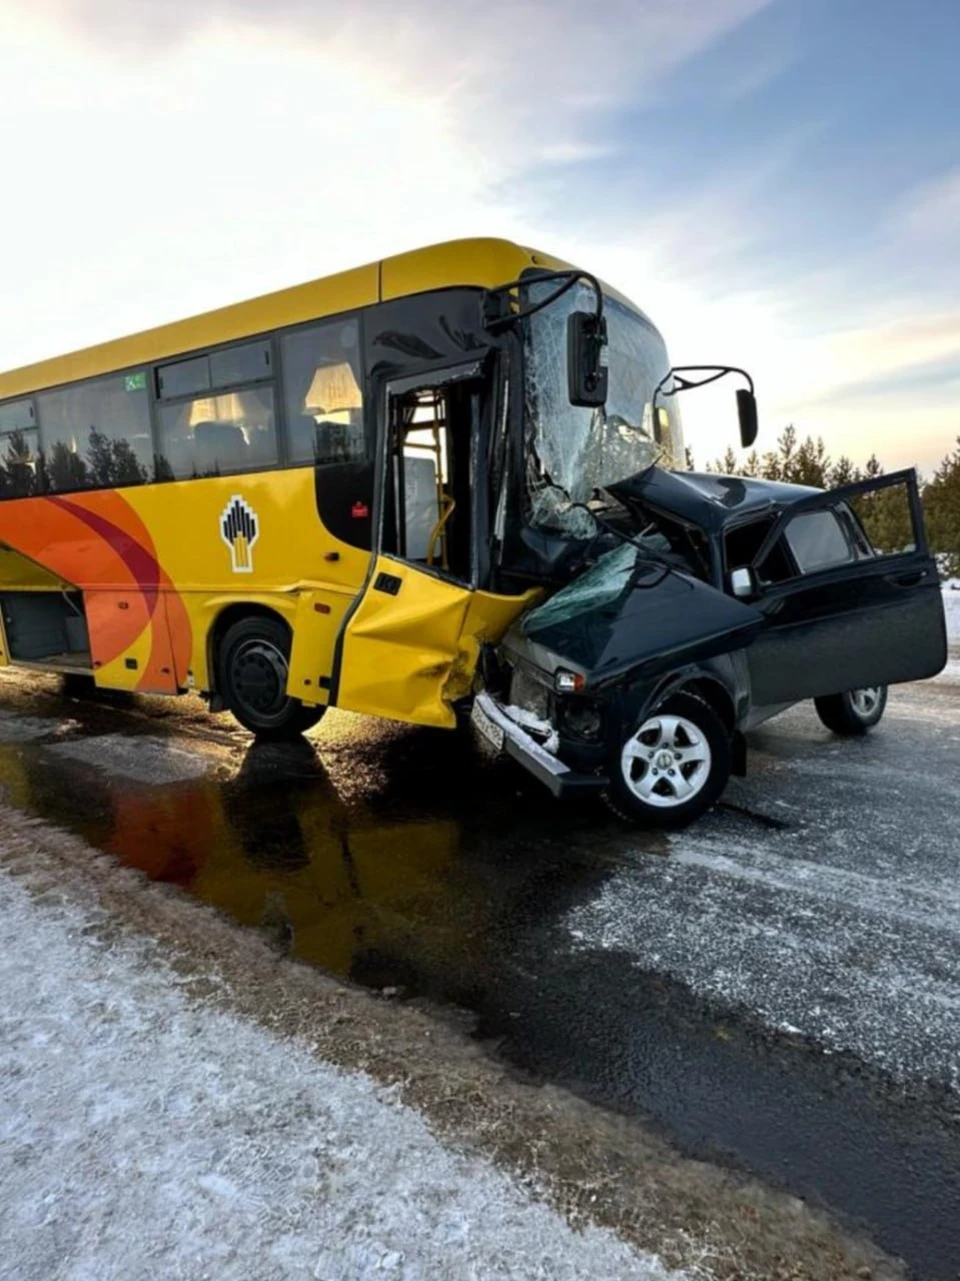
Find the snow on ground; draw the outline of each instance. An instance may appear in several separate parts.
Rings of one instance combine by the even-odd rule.
[[[946,667],[937,679],[960,684],[960,579],[952,579],[943,584],[943,596],[947,630],[948,644],[951,652]]]
[[[944,581],[943,588],[943,598],[950,655],[943,671],[935,679],[953,684],[960,684],[960,578]]]
[[[490,1165],[440,1145],[421,1118],[367,1079],[319,1062],[304,1048],[211,1007],[189,1002],[154,945],[112,937],[108,919],[68,904],[36,900],[5,873],[0,876],[0,1091],[0,1277],[26,1281],[133,1281],[154,1277],[236,1279],[318,1278],[322,1281],[425,1281],[494,1278],[659,1279],[667,1275],[656,1261],[634,1252],[612,1234],[592,1228],[580,1233]]]
[[[944,607],[947,623],[948,640],[951,645],[960,646],[960,579],[946,580],[943,586]]]

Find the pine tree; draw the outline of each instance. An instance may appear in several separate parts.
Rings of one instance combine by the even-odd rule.
[[[89,432],[89,446],[87,452],[91,486],[107,488],[112,487],[114,483],[114,459],[111,440],[92,425]]]
[[[36,461],[28,444],[24,432],[18,430],[10,433],[7,439],[7,448],[5,462],[6,485],[7,491],[11,496],[18,497],[32,496],[37,490]]]
[[[761,476],[761,460],[755,448],[748,456],[742,469],[741,474],[748,477],[756,478]]]
[[[46,470],[50,489],[55,492],[75,490],[84,487],[87,482],[87,467],[82,457],[69,448],[65,442],[59,441],[54,444]]]
[[[862,477],[860,471],[846,455],[842,455],[833,466],[829,474],[828,487],[834,488],[853,483]]]
[[[815,441],[808,435],[784,465],[783,479],[791,483],[823,488],[827,486],[831,462],[826,452],[823,440],[819,437]]]
[[[938,559],[943,573],[951,577],[960,577],[960,436],[956,448],[943,459],[923,493],[924,506],[931,546]]]
[[[117,486],[143,484],[147,479],[147,471],[139,462],[129,442],[125,438],[112,441],[112,464],[113,484]]]

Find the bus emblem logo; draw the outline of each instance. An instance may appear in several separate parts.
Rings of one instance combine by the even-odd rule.
[[[221,536],[230,551],[233,573],[251,573],[253,569],[252,549],[259,537],[259,522],[255,511],[241,495],[233,495],[223,513],[220,524]]]

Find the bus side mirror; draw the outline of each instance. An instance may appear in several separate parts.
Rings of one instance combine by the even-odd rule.
[[[567,323],[567,351],[568,397],[573,406],[598,407],[606,403],[608,388],[608,357],[606,320],[591,312],[575,311],[569,315]]]
[[[754,444],[758,433],[758,416],[756,398],[752,391],[745,389],[737,389],[736,394],[741,443],[744,448],[748,448]]]

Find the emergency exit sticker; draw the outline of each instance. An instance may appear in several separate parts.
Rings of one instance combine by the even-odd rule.
[[[146,372],[132,374],[125,376],[125,391],[132,392],[146,389]]]

